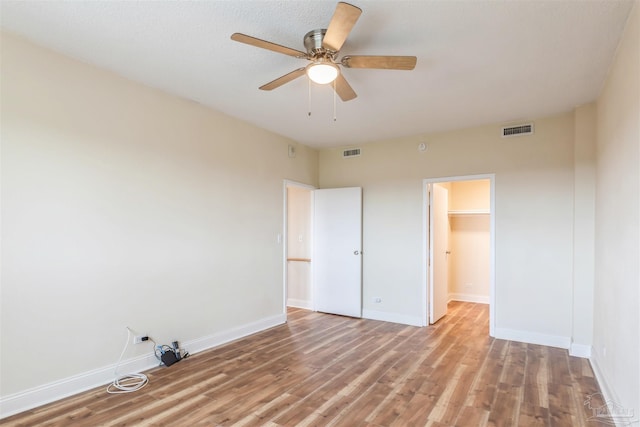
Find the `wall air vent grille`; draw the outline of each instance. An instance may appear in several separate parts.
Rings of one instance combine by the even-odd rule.
[[[351,149],[343,150],[342,157],[345,158],[356,157],[361,155],[361,149],[359,148],[353,148],[355,149]]]
[[[502,128],[502,136],[507,137],[533,134],[533,123],[528,123],[530,124],[525,124],[513,126],[505,127]]]

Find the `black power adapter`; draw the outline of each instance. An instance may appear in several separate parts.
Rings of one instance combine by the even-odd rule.
[[[175,363],[179,361],[174,352],[170,351],[167,351],[161,355],[161,360],[165,366],[170,366]]]
[[[156,352],[156,356],[158,356],[158,353],[161,353],[160,358],[161,362],[166,366],[170,366],[175,363],[181,360],[183,357],[177,341],[172,341],[172,348],[166,345],[158,346],[158,350]],[[187,352],[184,357],[188,356]]]

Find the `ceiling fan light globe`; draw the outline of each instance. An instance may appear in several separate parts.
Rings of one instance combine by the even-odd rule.
[[[319,63],[314,63],[307,65],[306,72],[309,78],[314,82],[318,84],[327,84],[333,82],[337,77],[339,73],[338,67],[332,64],[324,62]]]

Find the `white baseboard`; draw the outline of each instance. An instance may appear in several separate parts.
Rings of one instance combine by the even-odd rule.
[[[313,310],[312,304],[311,301],[306,300],[294,299],[291,298],[287,299],[287,306],[292,307],[304,309]]]
[[[105,386],[114,380],[115,374],[115,364],[70,377],[0,398],[0,419],[74,395],[101,386]],[[122,361],[118,373],[131,373],[144,371],[158,366],[158,361],[152,353]]]
[[[601,418],[603,414],[601,409],[596,412],[600,414],[600,418],[595,414],[596,419],[609,424],[613,421],[617,427],[637,425],[640,420],[639,414],[634,413],[634,409],[626,408],[621,407],[619,398],[612,388],[611,388],[604,372],[601,368],[598,362],[598,355],[595,350],[589,359],[597,382],[600,388],[604,402],[607,402],[609,406],[613,407],[621,411],[613,417],[606,417],[606,419]]]
[[[569,354],[572,356],[584,358],[590,358],[591,356],[592,351],[592,347],[589,345],[573,343],[571,343],[569,350]]]
[[[374,320],[378,320],[414,326],[422,326],[422,322],[420,317],[410,316],[394,313],[384,312],[372,310],[363,309],[363,318]]]
[[[190,354],[194,354],[198,352],[219,346],[232,341],[270,328],[282,324],[286,322],[286,314],[279,314],[245,325],[221,332],[208,336],[185,342],[183,346]]]
[[[456,301],[476,303],[486,304],[490,304],[489,296],[471,294],[457,293],[449,293],[449,301]]]
[[[89,390],[101,386],[105,386],[114,380],[115,364],[70,377],[0,398],[0,419]],[[191,355],[264,330],[282,324],[286,322],[286,314],[280,314],[209,336],[186,342],[182,345]],[[119,369],[119,373],[137,373],[157,367],[159,362],[152,353],[122,361]]]
[[[590,358],[590,362],[596,379],[606,401],[607,400],[611,400],[616,401],[617,397],[609,386],[603,371],[602,371],[597,360],[597,356],[595,354]]]
[[[494,337],[498,339],[502,339],[527,343],[541,345],[566,349],[570,349],[571,338],[562,336],[549,335],[526,331],[515,330],[504,328],[496,328]]]

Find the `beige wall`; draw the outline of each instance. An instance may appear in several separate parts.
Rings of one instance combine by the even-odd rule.
[[[419,323],[423,312],[423,179],[495,173],[495,316],[497,336],[562,345],[569,342],[594,349],[593,362],[604,390],[621,405],[640,413],[639,277],[640,203],[639,10],[636,5],[597,106],[587,105],[566,114],[535,120],[535,136],[501,139],[498,125],[376,142],[362,147],[363,156],[344,160],[337,149],[317,152],[297,145],[297,158],[287,158],[287,145],[296,143],[192,103],[142,86],[3,34],[2,39],[1,228],[2,232],[0,390],[1,400],[106,368],[109,373],[120,351],[126,326],[152,334],[159,342],[193,341],[278,317],[283,311],[282,246],[276,237],[283,232],[283,178],[325,187],[362,186],[364,190],[364,312],[378,311],[396,322]],[[63,347],[65,358],[59,361],[46,356],[44,349]],[[141,357],[149,348],[131,347],[125,358]],[[429,148],[421,154],[416,147],[425,138]],[[372,296],[381,297],[383,303],[372,306]]]
[[[449,200],[449,210],[460,211],[484,211],[488,212],[490,209],[490,180],[471,180],[469,181],[456,181],[451,183],[451,190]]]
[[[628,22],[607,80],[597,104],[597,136],[595,257],[594,332],[594,363],[600,375],[600,384],[615,402],[628,410],[633,410],[637,421],[640,414],[640,320],[639,316],[640,296],[640,249],[640,78],[640,5],[636,3]]]
[[[188,342],[237,329],[283,317],[283,246],[277,236],[283,233],[283,179],[317,185],[317,151],[298,145],[296,159],[287,156],[287,146],[294,142],[198,105],[120,78],[112,73],[77,62],[5,34],[2,38],[2,177],[1,393],[3,397],[106,367],[109,377],[126,338],[126,326],[150,335],[159,343]],[[124,359],[151,353],[149,346],[130,348]]]
[[[364,311],[373,310],[386,313],[390,318],[421,322],[423,301],[423,179],[495,173],[495,265],[496,333],[501,336],[568,346],[572,329],[573,221],[573,152],[574,130],[573,113],[535,120],[535,135],[502,139],[499,125],[487,126],[419,137],[411,137],[373,143],[362,146],[362,157],[341,159],[341,150],[329,149],[320,151],[320,187],[363,186],[363,281]],[[429,148],[422,153],[416,148],[423,137]],[[374,306],[371,301],[374,296],[381,297],[383,302]]]

